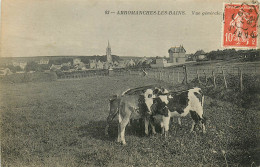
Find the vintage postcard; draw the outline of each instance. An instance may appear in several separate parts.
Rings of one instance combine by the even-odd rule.
[[[248,166],[255,167],[260,166],[260,103],[260,81],[259,0],[99,0],[1,0],[0,55],[0,166],[70,166],[157,166]]]

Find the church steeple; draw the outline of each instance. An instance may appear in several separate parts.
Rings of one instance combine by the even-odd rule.
[[[110,44],[108,39],[108,47],[106,47],[111,49]]]
[[[110,44],[108,39],[108,45],[106,49],[107,62],[112,62],[111,49]]]

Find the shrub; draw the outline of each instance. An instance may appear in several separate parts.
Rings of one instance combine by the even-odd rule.
[[[203,83],[198,83],[197,79],[192,80],[189,84],[190,87],[195,86],[200,86],[205,94],[211,97],[219,99],[224,101],[228,101],[233,103],[241,107],[248,108],[259,108],[258,103],[260,100],[260,85],[259,76],[256,76],[244,74],[242,84],[243,82],[243,91],[240,91],[240,80],[239,76],[235,75],[227,75],[226,77],[228,88],[226,89],[224,85],[224,80],[222,76],[216,76],[216,83],[217,87],[215,88],[214,89],[213,83],[213,79],[212,77],[208,78],[208,80],[207,84]]]

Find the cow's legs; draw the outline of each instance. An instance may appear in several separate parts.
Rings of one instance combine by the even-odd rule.
[[[195,127],[198,123],[200,119],[200,118],[196,111],[194,111],[190,110],[190,113],[193,120],[192,126],[190,132],[193,132]]]
[[[178,124],[181,125],[181,119],[182,118],[178,117]]]
[[[118,137],[117,142],[121,142],[121,124],[122,120],[121,113],[119,113],[118,116],[119,123],[118,124]]]
[[[205,126],[206,122],[206,118],[202,115],[202,121],[201,119],[202,126],[202,130],[204,134],[206,133],[206,129]]]
[[[107,118],[107,123],[105,129],[105,134],[107,137],[108,133],[108,129],[111,123],[117,114],[118,112],[118,110],[116,110],[116,111],[112,113],[110,112],[108,117]]]
[[[206,124],[202,123],[202,130],[205,135],[206,131],[205,125]]]
[[[194,130],[195,124],[196,124],[194,120],[192,123],[192,128],[191,126],[190,132],[193,132]]]
[[[163,132],[166,138],[168,136],[169,126],[170,120],[170,116],[166,116],[168,117],[163,116],[163,120],[161,124],[162,127],[163,125],[162,132],[163,135]]]
[[[120,124],[122,123],[118,123],[118,135],[117,142],[121,142],[121,131]]]
[[[125,118],[127,119],[123,119],[120,123],[119,121],[118,128],[118,137],[117,141],[119,142],[123,142],[122,143],[124,146],[126,144],[125,137],[125,129],[129,121],[129,118]]]
[[[199,122],[201,124],[203,133],[206,133],[205,124],[206,121],[204,117],[203,116],[202,114],[201,118],[196,111],[190,111],[191,116],[193,120],[192,127],[190,131],[190,132],[194,132],[193,131],[196,125],[198,125]]]
[[[164,126],[163,121],[160,123],[161,127],[161,134],[163,135],[165,133],[165,129]]]
[[[124,118],[120,124],[120,132],[121,130],[120,134],[122,143],[124,146],[126,144],[125,137],[125,129],[129,121],[129,118],[125,118],[125,120]]]
[[[156,133],[154,123],[154,118],[152,116],[150,119],[150,123],[152,130],[153,135],[157,134]]]
[[[145,133],[148,137],[149,133],[148,127],[149,125],[149,119],[146,115],[144,119],[145,125]]]

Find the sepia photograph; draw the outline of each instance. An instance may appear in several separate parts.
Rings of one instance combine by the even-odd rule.
[[[0,155],[0,167],[104,167],[180,167],[184,166],[193,167],[260,167],[260,75],[259,0],[0,0]]]

